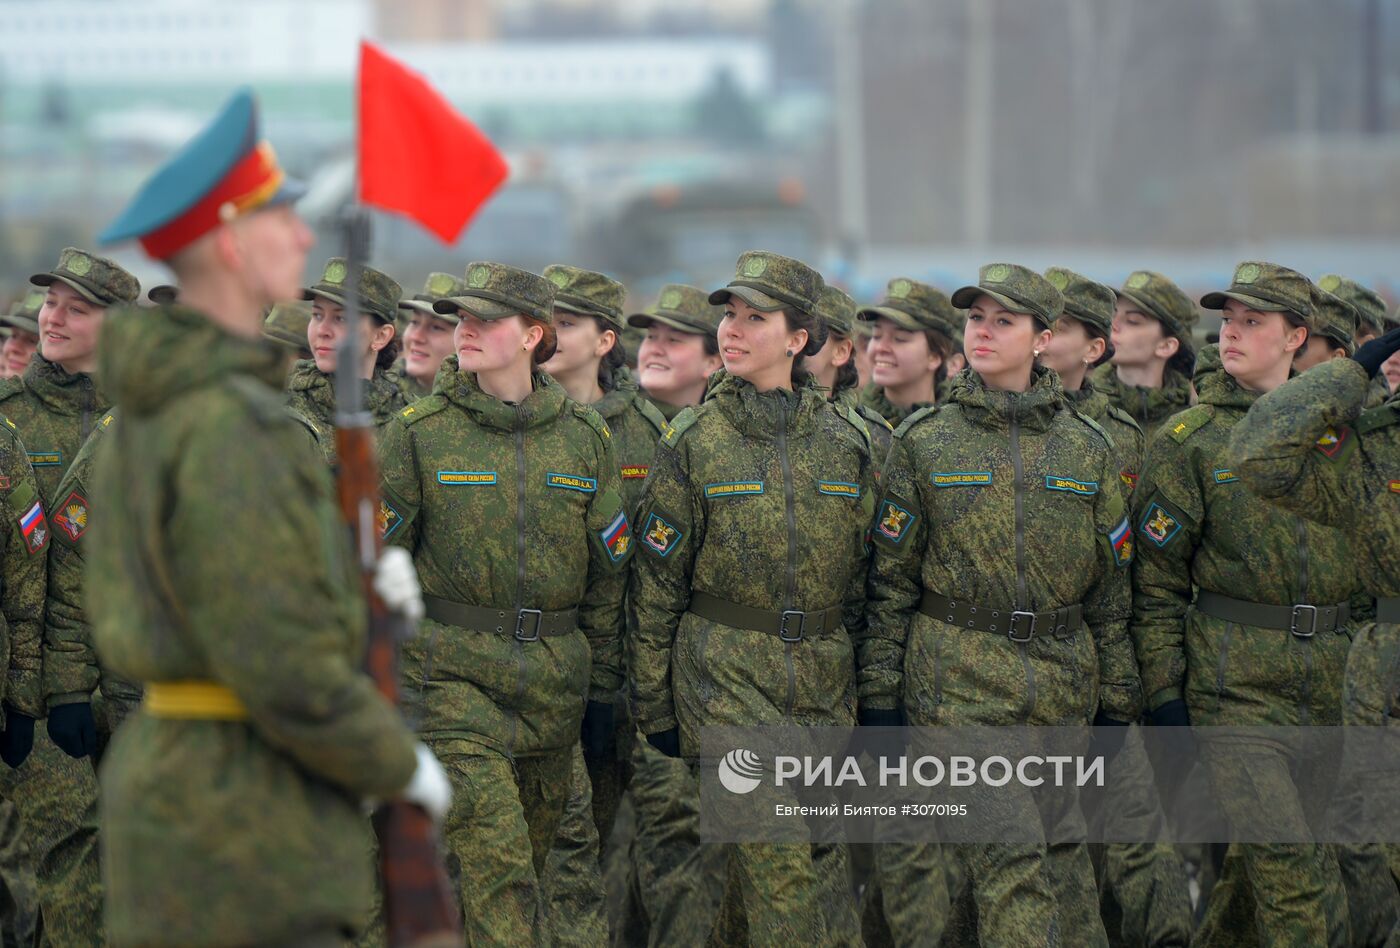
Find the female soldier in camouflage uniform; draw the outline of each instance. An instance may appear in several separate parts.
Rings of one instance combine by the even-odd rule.
[[[858,413],[862,418],[871,437],[876,461],[881,462],[888,451],[893,429],[879,412],[859,400],[859,377],[855,362],[855,301],[838,287],[826,285],[818,301],[818,313],[826,325],[829,334],[826,342],[816,354],[802,359],[801,367],[812,373],[818,385],[829,391],[829,398]]]
[[[457,320],[454,314],[439,314],[432,308],[437,300],[457,295],[462,288],[462,279],[446,273],[434,272],[427,277],[423,291],[398,303],[398,310],[408,319],[403,334],[403,362],[400,380],[410,400],[430,394],[436,375],[445,359],[455,353],[454,337]]]
[[[861,394],[861,403],[873,409],[892,425],[898,425],[919,408],[934,404],[939,383],[946,377],[946,363],[953,351],[956,315],[947,297],[935,287],[905,278],[897,278],[889,282],[886,298],[877,305],[861,309],[857,314],[857,319],[873,324],[873,335],[867,351],[873,367],[872,382]]]
[[[1168,416],[1190,405],[1193,398],[1190,382],[1193,360],[1189,339],[1199,315],[1190,299],[1168,278],[1150,271],[1137,271],[1131,274],[1118,294],[1118,301],[1111,331],[1112,356],[1110,364],[1101,365],[1093,374],[1094,386],[1108,397],[1109,401],[1133,417],[1148,436]]]
[[[631,610],[632,690],[640,728],[654,746],[671,756],[696,756],[702,725],[849,725],[856,719],[852,641],[863,634],[865,536],[873,503],[874,467],[864,426],[848,409],[832,408],[806,372],[794,377],[794,357],[821,349],[825,330],[814,314],[822,277],[796,260],[754,250],[739,257],[735,280],[709,298],[726,306],[718,337],[726,368],[701,406],[679,414],[658,447],[637,520],[643,550],[636,562]],[[825,944],[857,938],[853,906],[825,901],[831,884],[809,846],[740,843],[731,854],[731,879],[743,878],[742,904],[752,944]]]
[[[1184,864],[1172,845],[1151,843],[1162,833],[1166,822],[1155,790],[1153,774],[1139,731],[1135,727],[1125,736],[1124,749],[1108,773],[1109,787],[1102,796],[1100,818],[1137,841],[1094,848],[1095,863],[1100,875],[1101,908],[1111,944],[1164,946],[1188,944],[1191,933],[1191,908]],[[1132,418],[1096,390],[1087,373],[1105,358],[1115,307],[1114,290],[1064,268],[1052,267],[1044,275],[1064,296],[1065,310],[1055,325],[1050,343],[1042,352],[1041,363],[1057,372],[1069,404],[1104,428],[1112,438],[1125,493],[1131,495],[1141,467],[1144,445],[1142,430]]]
[[[1287,381],[1295,354],[1306,338],[1314,289],[1305,276],[1268,263],[1245,262],[1237,268],[1230,290],[1202,297],[1202,306],[1223,309],[1221,342],[1204,350],[1196,380],[1201,403],[1166,420],[1150,443],[1137,504],[1139,555],[1134,572],[1133,632],[1153,724],[1243,726],[1340,724],[1342,674],[1350,641],[1349,600],[1357,590],[1355,566],[1343,534],[1280,512],[1242,489],[1225,450],[1232,431],[1258,397]],[[1339,945],[1347,940],[1346,904],[1334,850],[1320,845],[1241,845],[1231,843],[1196,939],[1197,944],[1239,944],[1241,923],[1252,930],[1245,940],[1270,945]],[[1274,740],[1247,740],[1238,733],[1231,738],[1201,739],[1201,754],[1223,814],[1237,828],[1261,812],[1288,833],[1304,833],[1326,797],[1325,787],[1295,784],[1292,769],[1302,750]],[[1318,450],[1338,456],[1346,445],[1336,438]]]
[[[430,396],[403,410],[383,431],[383,526],[386,539],[412,552],[426,596],[427,622],[403,651],[404,692],[424,738],[440,755],[458,794],[445,826],[449,870],[457,884],[471,941],[531,943],[536,922],[538,883],[570,788],[571,756],[582,737],[585,747],[603,742],[613,726],[612,703],[621,684],[620,635],[625,568],[633,544],[609,428],[592,408],[575,403],[537,365],[552,355],[554,286],[543,277],[500,264],[472,263],[462,293],[435,303],[436,310],[458,312],[457,355],[446,360]]]
[[[1137,669],[1127,631],[1131,535],[1112,443],[1097,424],[1069,409],[1055,373],[1033,365],[1064,305],[1060,293],[1042,277],[1023,267],[994,263],[982,268],[978,284],[954,293],[954,305],[971,308],[965,332],[968,367],[953,384],[950,403],[915,413],[898,428],[882,473],[884,494],[875,517],[869,635],[860,654],[862,708],[892,718],[902,707],[911,725],[1073,725],[1134,719],[1141,703]],[[1105,943],[1084,844],[1045,842],[1053,830],[1058,839],[1083,837],[1076,806],[1047,807],[1039,795],[1008,787],[997,809],[1011,808],[1031,843],[952,847],[974,901],[983,944],[1045,944],[1055,940],[1056,922],[1067,943]],[[927,918],[922,929],[898,934],[913,940],[927,939],[940,919]]]
[[[337,370],[338,347],[343,331],[347,268],[343,258],[330,258],[318,283],[302,291],[302,298],[312,302],[313,313],[306,334],[314,358],[296,363],[288,383],[291,405],[312,420],[323,433],[328,463],[334,464],[335,397],[334,374]],[[394,329],[397,307],[402,292],[400,286],[387,275],[368,267],[361,267],[358,296],[361,311],[361,338],[364,349],[356,368],[369,383],[365,386],[365,402],[376,424],[383,427],[407,402],[400,387],[389,371],[399,353]]]

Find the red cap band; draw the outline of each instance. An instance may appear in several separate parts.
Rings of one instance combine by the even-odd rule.
[[[155,259],[166,259],[218,225],[259,206],[271,198],[281,186],[284,174],[269,143],[264,140],[230,169],[223,179],[200,200],[180,215],[163,226],[140,238],[140,242],[147,253]]]

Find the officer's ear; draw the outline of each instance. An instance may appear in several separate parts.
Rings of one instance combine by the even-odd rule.
[[[1299,351],[1306,343],[1309,335],[1309,331],[1305,326],[1295,325],[1291,325],[1285,337],[1285,351],[1291,353]]]
[[[1177,337],[1170,335],[1164,335],[1163,339],[1158,342],[1154,348],[1154,355],[1160,359],[1169,360],[1178,353],[1181,343]]]

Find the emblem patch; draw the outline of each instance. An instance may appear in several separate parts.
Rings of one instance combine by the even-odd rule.
[[[61,452],[29,452],[29,457],[31,465],[35,467],[59,466],[63,466],[63,456]]]
[[[861,496],[861,487],[857,484],[842,482],[818,481],[818,491],[822,494],[849,497],[857,499]]]
[[[982,472],[932,472],[929,477],[933,486],[941,488],[969,486],[987,486],[992,484],[992,473],[988,471]]]
[[[471,486],[494,485],[497,481],[497,473],[493,471],[437,471],[437,482],[446,485],[464,485]]]
[[[386,539],[401,526],[403,519],[397,510],[385,499],[381,498],[378,520],[381,539]]]
[[[594,493],[597,489],[597,481],[593,478],[557,473],[547,473],[546,484],[551,487],[566,489],[587,493]]]
[[[1068,492],[1083,496],[1092,496],[1098,492],[1098,482],[1083,482],[1070,478],[1051,475],[1047,475],[1045,479],[1045,485],[1047,489],[1051,490]]]
[[[644,530],[644,540],[647,546],[660,556],[664,557],[674,550],[684,535],[675,527],[653,512],[649,517]]]
[[[1222,469],[1213,471],[1213,479],[1216,484],[1223,484],[1236,482],[1240,479],[1234,472],[1228,469]]]
[[[1329,426],[1316,443],[1318,450],[1331,459],[1335,459],[1341,451],[1347,440],[1350,431],[1344,427],[1340,432]]]
[[[648,476],[649,470],[649,465],[629,465],[621,467],[621,477],[624,479],[644,479]]]
[[[664,292],[661,297],[658,305],[662,308],[673,310],[681,304],[681,293],[679,290],[671,289]]]
[[[1135,489],[1139,478],[1138,474],[1128,469],[1123,469],[1120,473],[1120,479],[1130,492]]]
[[[1156,502],[1148,507],[1141,526],[1142,532],[1159,548],[1165,547],[1181,529],[1181,523]]]
[[[1400,493],[1400,480],[1391,480],[1388,485],[1389,492]]]
[[[85,532],[88,522],[88,509],[86,499],[75,490],[59,506],[53,517],[53,523],[73,540],[78,540]]]
[[[1125,516],[1119,525],[1108,536],[1113,549],[1116,566],[1123,567],[1131,563],[1133,556],[1133,536],[1129,521]]]
[[[33,504],[24,514],[20,516],[18,522],[28,550],[32,554],[36,554],[45,548],[48,538],[48,524],[41,503],[36,500]]]
[[[896,543],[902,542],[917,517],[901,506],[887,499],[884,503],[877,528],[882,535]]]
[[[704,494],[706,498],[713,498],[740,495],[760,494],[764,493],[764,482],[760,481],[752,482],[734,482],[709,484],[704,486]]]
[[[625,511],[620,511],[611,523],[600,532],[600,536],[613,562],[617,562],[624,558],[629,550],[631,541],[630,526]]]
[[[1149,278],[1147,273],[1143,272],[1136,272],[1130,276],[1126,284],[1126,288],[1131,289],[1141,289],[1147,285]]]
[[[326,283],[337,285],[342,284],[346,278],[347,274],[347,268],[344,263],[337,261],[328,264],[325,270],[324,279]]]

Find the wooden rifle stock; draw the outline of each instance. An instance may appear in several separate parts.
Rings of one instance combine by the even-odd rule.
[[[398,705],[398,649],[403,618],[391,613],[372,586],[381,545],[379,478],[373,421],[363,407],[363,384],[356,371],[359,309],[357,295],[360,268],[367,253],[368,222],[361,212],[347,220],[346,337],[338,353],[337,392],[339,405],[335,440],[339,463],[337,482],[339,505],[351,532],[358,569],[369,610],[366,668],[382,696]],[[414,804],[400,800],[383,803],[372,820],[378,840],[380,876],[388,945],[392,948],[454,948],[463,944],[459,908],[443,865],[436,828],[427,812]]]

